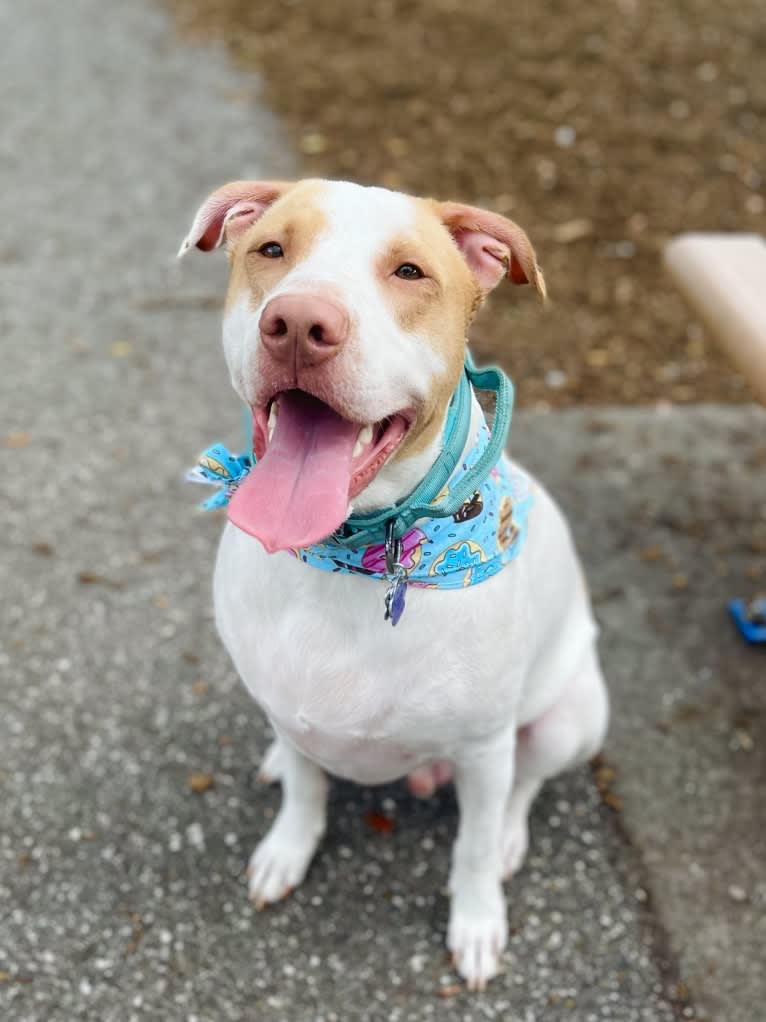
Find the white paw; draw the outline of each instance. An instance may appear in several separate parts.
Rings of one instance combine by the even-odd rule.
[[[257,779],[260,783],[269,784],[281,780],[283,773],[283,755],[280,740],[275,740],[269,747],[258,770]]]
[[[475,903],[464,910],[459,905],[453,904],[450,914],[447,942],[456,970],[465,980],[470,991],[481,991],[498,972],[500,956],[507,943],[507,920],[504,900],[499,891],[491,906]]]
[[[256,848],[251,857],[247,871],[249,897],[257,909],[285,898],[300,884],[306,873],[318,843],[318,839],[290,836],[284,832],[286,828],[280,828],[278,821]]]
[[[503,879],[509,878],[520,869],[528,850],[529,838],[529,832],[526,817],[521,820],[507,817],[503,837]]]

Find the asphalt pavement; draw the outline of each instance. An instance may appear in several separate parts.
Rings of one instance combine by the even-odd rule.
[[[238,414],[220,353],[219,308],[226,271],[221,256],[172,258],[199,200],[214,186],[233,177],[287,175],[300,172],[278,123],[254,98],[254,80],[233,70],[215,46],[189,46],[151,4],[0,2],[0,31],[6,42],[2,104],[0,461],[2,514],[0,644],[0,1015],[7,1022],[240,1022],[355,1022],[361,1020],[665,1021],[678,1017],[754,1022],[766,998],[762,950],[766,936],[766,660],[741,642],[725,615],[726,598],[762,587],[766,560],[766,413],[756,407],[526,412],[515,417],[511,446],[557,495],[571,518],[593,590],[614,706],[613,726],[603,761],[548,784],[533,812],[531,856],[509,890],[511,936],[502,974],[481,997],[462,992],[443,949],[449,848],[457,820],[453,795],[417,803],[399,785],[375,790],[335,783],[328,835],[304,886],[283,906],[258,914],[247,901],[243,867],[278,806],[278,791],[257,786],[254,774],[268,734],[217,642],[211,617],[210,575],[220,520],[194,511],[199,494],[180,479],[201,448],[219,438],[237,445]]]

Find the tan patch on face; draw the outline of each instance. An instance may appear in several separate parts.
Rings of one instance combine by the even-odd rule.
[[[241,299],[243,292],[249,291],[249,305],[256,309],[265,298],[293,268],[307,257],[328,222],[321,208],[322,181],[307,180],[297,184],[270,207],[240,238],[229,253],[231,271],[226,300],[226,310]],[[263,256],[258,249],[268,242],[278,242],[284,250],[284,256],[276,259]]]
[[[432,347],[447,367],[444,373],[434,377],[429,395],[418,413],[417,423],[394,457],[401,458],[419,454],[433,443],[442,426],[449,400],[457,385],[464,363],[466,330],[482,300],[482,293],[462,256],[436,214],[430,200],[412,199],[416,207],[413,231],[393,239],[378,262],[378,275],[388,302],[400,328]],[[425,278],[413,281],[403,280],[393,275],[398,266],[409,261],[424,270]]]

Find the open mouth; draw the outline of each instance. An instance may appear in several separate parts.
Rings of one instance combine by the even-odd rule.
[[[351,422],[324,401],[301,390],[289,390],[277,394],[263,406],[253,409],[253,444],[257,462],[229,503],[229,518],[235,525],[258,538],[268,551],[306,546],[325,538],[337,529],[347,517],[349,502],[369,485],[406,436],[415,417],[411,411],[396,412],[375,423]]]
[[[374,424],[362,424],[341,420],[348,425],[348,435],[355,438],[352,450],[351,473],[348,495],[351,499],[366,488],[404,438],[411,424],[412,415],[402,411],[387,417]],[[328,410],[342,419],[340,415],[319,399],[298,389],[275,395],[264,408],[253,409],[253,446],[258,462],[263,459],[276,432],[281,404],[300,402],[305,415],[315,419],[324,418]]]

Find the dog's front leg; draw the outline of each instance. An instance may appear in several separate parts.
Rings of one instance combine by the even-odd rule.
[[[325,829],[326,821],[327,778],[320,768],[301,754],[289,741],[279,737],[279,753],[280,775],[283,791],[281,807],[272,827],[253,853],[248,868],[249,896],[258,909],[284,898],[302,881]]]
[[[511,729],[488,745],[469,747],[455,758],[455,782],[460,814],[458,833],[454,848],[450,879],[451,904],[447,943],[458,971],[466,979],[469,989],[481,990],[498,971],[499,958],[507,939],[506,905],[502,889],[502,837],[504,814],[513,779],[515,729]]]

